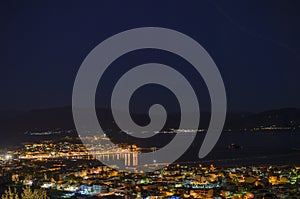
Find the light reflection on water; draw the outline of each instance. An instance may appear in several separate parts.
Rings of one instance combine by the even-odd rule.
[[[296,132],[224,132],[214,149],[208,156],[201,160],[197,158],[198,151],[205,135],[204,133],[199,133],[195,141],[189,150],[185,153],[186,154],[177,161],[181,162],[192,162],[197,161],[205,163],[214,163],[222,165],[233,164],[237,165],[262,164],[300,164],[300,133]],[[118,152],[114,151],[113,153],[99,154],[96,158],[100,160],[108,161],[112,164],[120,162],[126,166],[130,167],[140,166],[138,161],[141,151],[132,151],[123,149],[123,152]],[[227,146],[231,144],[235,144],[240,147],[231,149]],[[164,139],[166,135],[162,136],[158,136],[158,141]],[[152,162],[156,164],[154,156]],[[188,134],[182,134],[182,136],[188,136]]]

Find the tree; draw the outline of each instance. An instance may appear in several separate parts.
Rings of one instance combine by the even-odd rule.
[[[1,199],[51,199],[47,196],[47,192],[45,190],[41,189],[37,189],[31,190],[32,189],[28,186],[24,188],[21,194],[21,197],[19,197],[19,195],[16,190],[15,188],[13,192],[12,193],[10,186],[4,193],[1,197]]]
[[[12,193],[10,186],[7,191],[6,189],[5,191],[1,198],[4,199],[19,199],[18,193],[17,192],[15,188],[14,187],[14,191]]]
[[[29,186],[25,187],[27,188],[23,188],[23,193],[21,195],[21,199],[49,199],[48,195],[47,197],[47,192],[45,190],[41,189],[34,189],[33,192]]]

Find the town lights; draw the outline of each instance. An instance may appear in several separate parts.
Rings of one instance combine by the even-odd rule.
[[[5,154],[5,160],[7,160],[7,161],[12,159],[12,155],[7,154],[6,156]]]

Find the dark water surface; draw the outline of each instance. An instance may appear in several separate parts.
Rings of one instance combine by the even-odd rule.
[[[203,159],[198,161],[205,163],[213,163],[220,166],[249,165],[291,165],[289,166],[300,165],[300,132],[223,132],[218,142],[210,154]],[[192,160],[196,160],[195,156],[198,152],[198,144],[194,144],[181,159],[186,160],[190,158]],[[201,144],[205,134],[197,136],[197,141]],[[234,143],[236,147],[231,148],[227,146]]]

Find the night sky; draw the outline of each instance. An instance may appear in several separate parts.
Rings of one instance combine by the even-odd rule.
[[[199,1],[175,3],[175,1],[124,1],[29,1],[6,1],[0,3],[0,88],[1,92],[0,109],[27,110],[37,108],[46,108],[71,105],[72,90],[77,71],[87,54],[102,41],[114,34],[133,28],[151,26],[165,27],[176,30],[188,35],[198,41],[208,52],[214,60],[222,75],[227,93],[229,111],[261,111],[278,108],[289,107],[300,107],[300,94],[299,90],[300,80],[300,1],[204,1]],[[175,57],[171,62],[172,56],[164,52],[162,56],[157,52],[139,52],[119,61],[119,65],[141,64],[147,61],[158,61],[179,67],[181,61]],[[192,75],[186,74],[191,80],[201,92],[204,82],[193,80]],[[109,75],[104,80],[108,89],[111,84],[110,79],[115,79]],[[111,75],[121,71],[117,67],[111,70]],[[141,97],[153,96],[142,92]],[[98,96],[101,105],[103,99]]]

